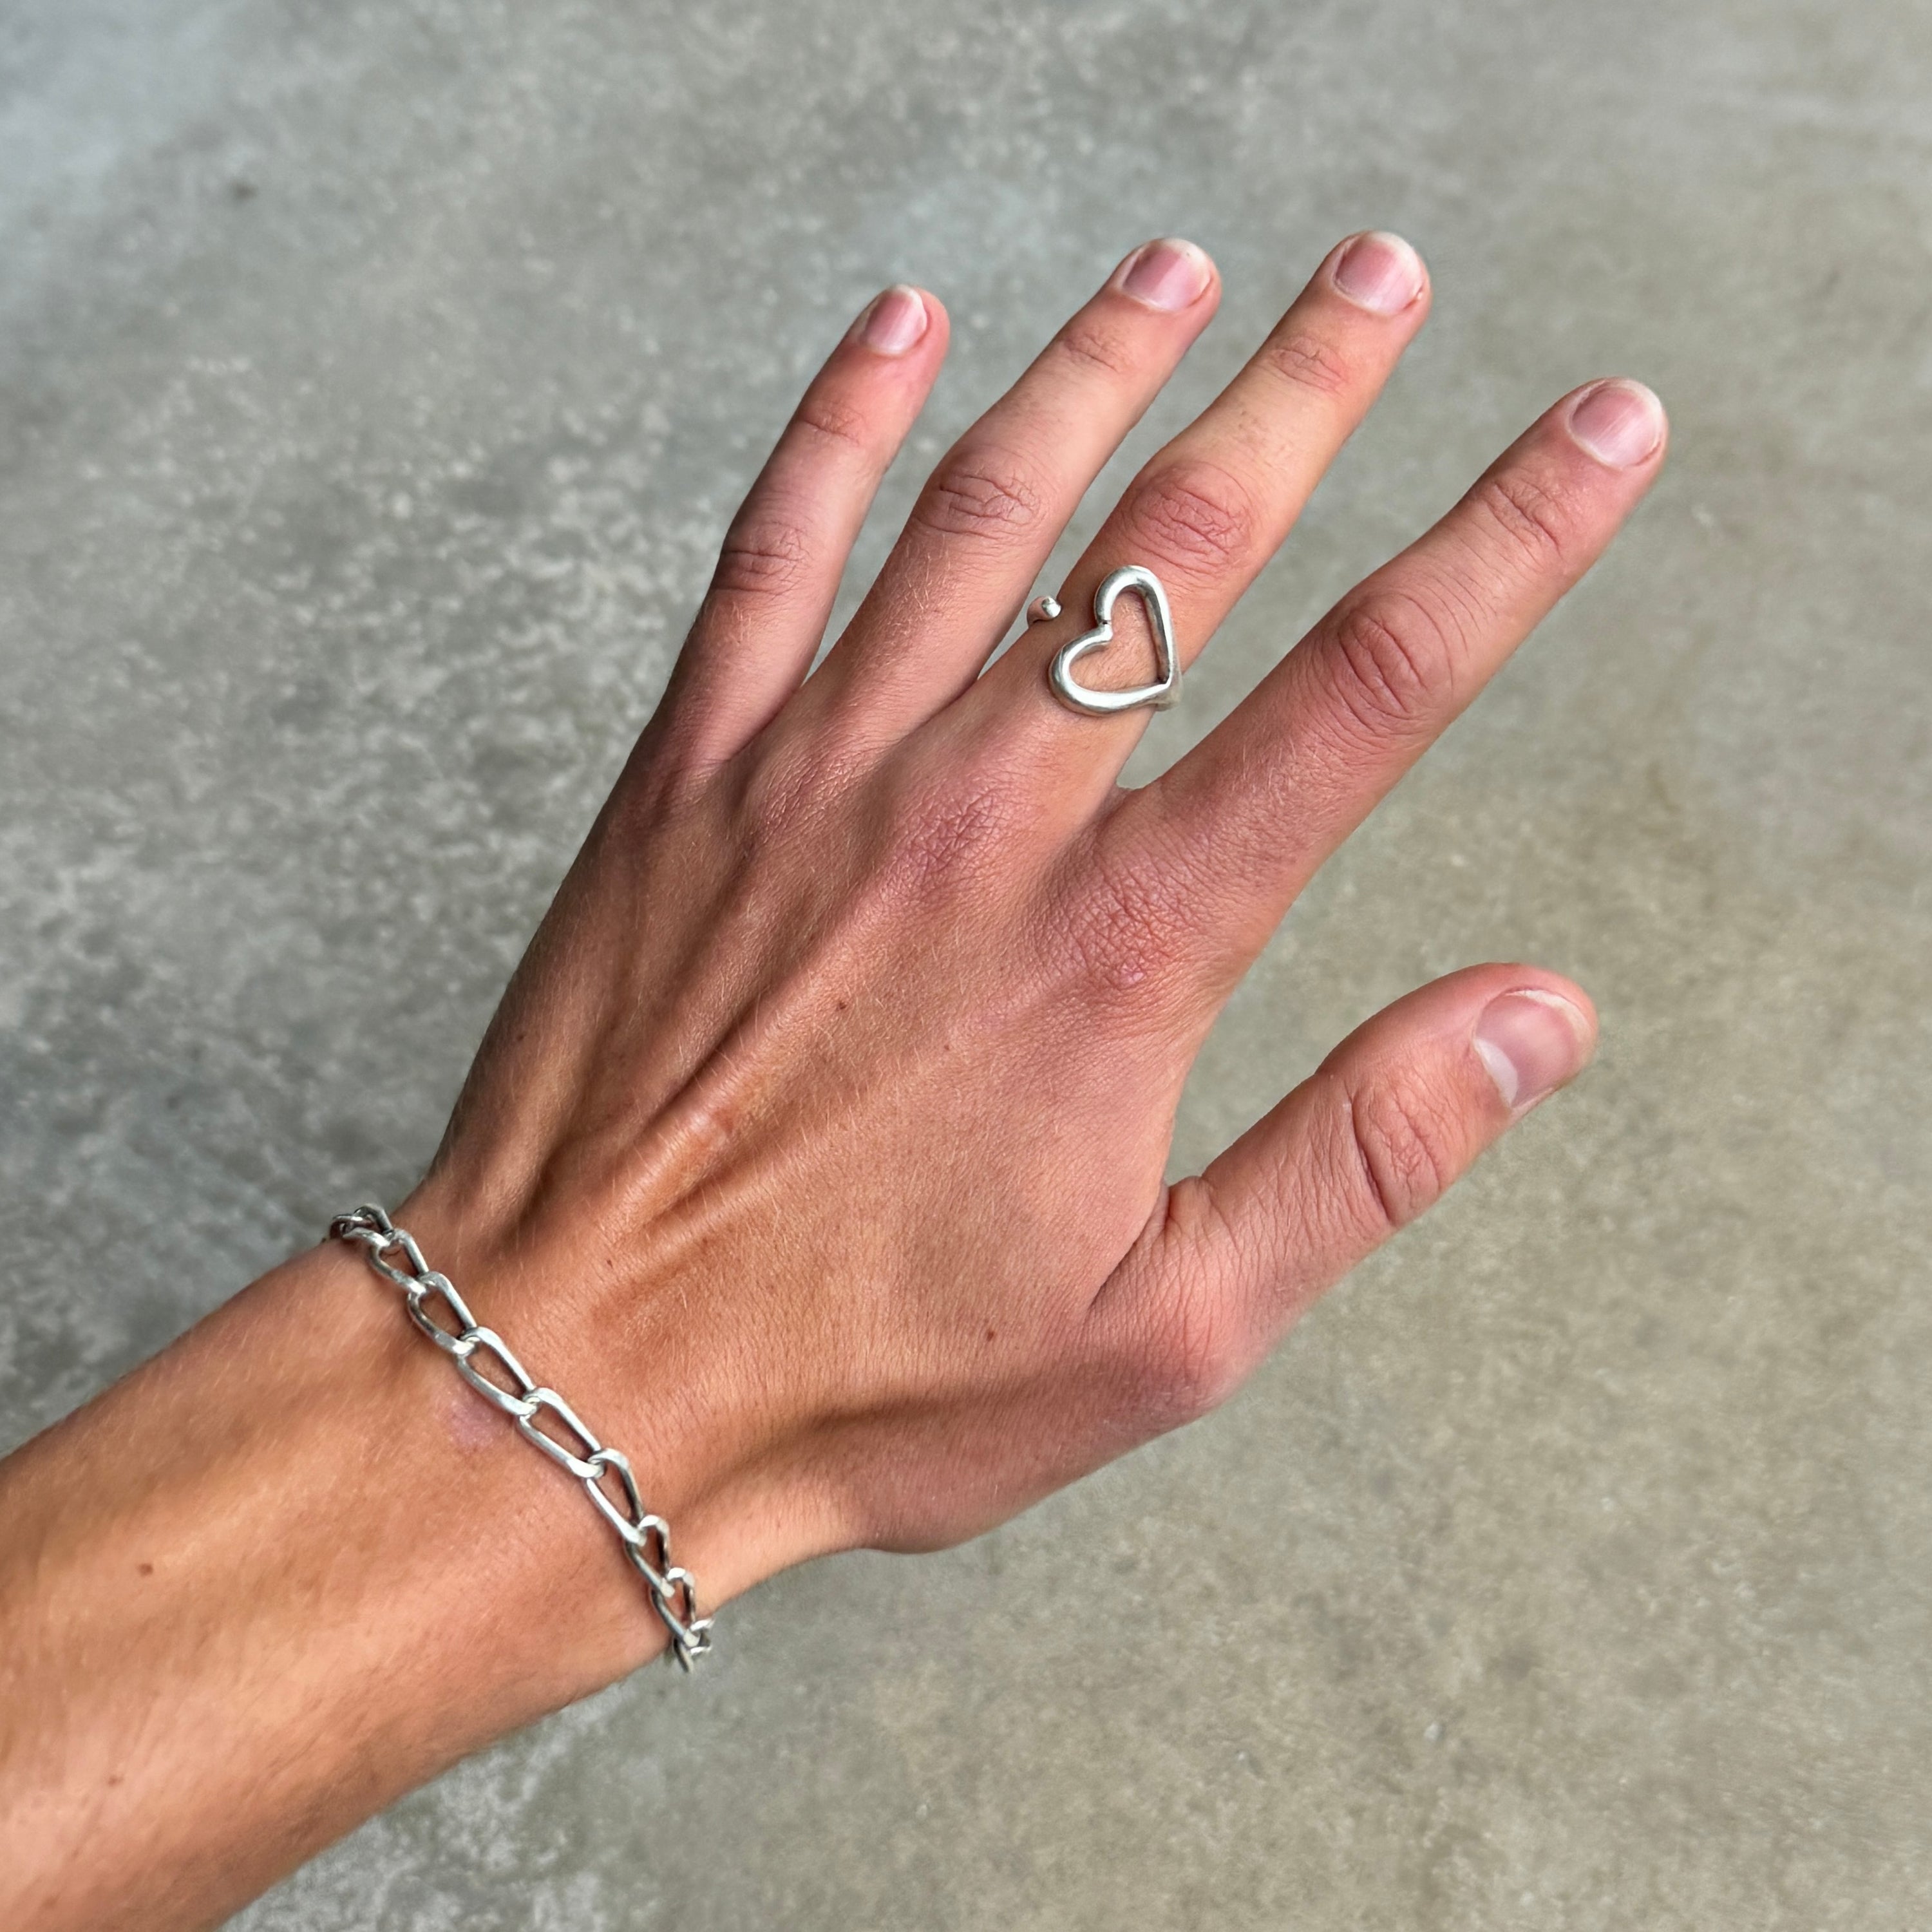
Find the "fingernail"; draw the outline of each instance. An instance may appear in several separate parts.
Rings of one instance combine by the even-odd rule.
[[[1569,421],[1570,434],[1580,447],[1599,461],[1614,469],[1628,469],[1644,461],[1656,451],[1664,434],[1665,415],[1659,398],[1644,385],[1623,378],[1601,382],[1584,392],[1571,408]]]
[[[902,284],[886,290],[876,298],[861,320],[860,339],[875,352],[890,356],[903,354],[922,338],[929,324],[929,315],[920,292]]]
[[[1477,1024],[1472,1042],[1507,1107],[1522,1111],[1575,1076],[1590,1058],[1594,1042],[1589,1020],[1576,1006],[1560,996],[1540,990],[1519,989],[1497,997],[1485,1008]]]
[[[1348,299],[1370,312],[1386,316],[1398,314],[1410,305],[1420,293],[1424,283],[1424,268],[1415,250],[1400,236],[1382,232],[1368,232],[1354,239],[1336,261],[1331,275],[1335,287]]]
[[[1191,305],[1207,290],[1212,277],[1212,264],[1205,253],[1189,241],[1164,238],[1144,244],[1118,271],[1118,286],[1124,292],[1156,310],[1175,313]]]

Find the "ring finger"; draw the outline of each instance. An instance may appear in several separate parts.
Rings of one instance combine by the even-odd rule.
[[[1086,490],[1213,315],[1220,291],[1212,262],[1191,243],[1150,242],[1124,260],[1099,292],[1070,320],[1011,390],[958,440],[922,488],[901,536],[852,623],[796,700],[807,729],[836,716],[842,728],[876,742],[898,736],[944,706],[977,676]]]

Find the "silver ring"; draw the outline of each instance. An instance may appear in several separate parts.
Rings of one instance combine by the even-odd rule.
[[[1172,615],[1163,586],[1154,572],[1140,565],[1127,565],[1112,572],[1097,586],[1094,599],[1094,626],[1060,648],[1048,666],[1047,679],[1053,693],[1066,707],[1084,716],[1106,717],[1138,708],[1166,709],[1178,702],[1182,674],[1174,638]],[[1080,682],[1073,675],[1073,667],[1082,657],[1105,647],[1114,638],[1111,614],[1119,596],[1130,590],[1139,595],[1154,633],[1158,678],[1151,684],[1120,691],[1096,690]],[[1028,623],[1052,620],[1062,614],[1058,601],[1050,596],[1036,599],[1027,611]]]

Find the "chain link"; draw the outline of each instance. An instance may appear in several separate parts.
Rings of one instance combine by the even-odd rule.
[[[332,1220],[330,1237],[361,1247],[370,1268],[403,1292],[410,1319],[447,1356],[463,1378],[509,1418],[525,1438],[580,1481],[593,1505],[618,1535],[625,1558],[644,1581],[656,1612],[670,1634],[671,1654],[686,1671],[712,1648],[712,1619],[699,1617],[694,1579],[671,1561],[668,1526],[645,1509],[630,1464],[622,1452],[602,1444],[560,1394],[536,1382],[500,1335],[476,1322],[466,1302],[448,1278],[430,1269],[416,1242],[378,1206],[365,1204]],[[453,1328],[431,1311],[437,1304]],[[397,1267],[389,1258],[399,1254],[404,1265]]]

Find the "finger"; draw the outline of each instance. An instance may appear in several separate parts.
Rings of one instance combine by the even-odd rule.
[[[1420,257],[1399,237],[1369,232],[1338,244],[1258,351],[1212,405],[1143,467],[1066,581],[1060,619],[1032,627],[983,681],[971,702],[1001,732],[1030,729],[1040,755],[1086,784],[1111,782],[1146,722],[1144,710],[1101,720],[1076,716],[1052,700],[1044,675],[1047,663],[1063,644],[1091,626],[1094,590],[1108,573],[1130,563],[1150,568],[1168,592],[1182,664],[1192,658],[1281,543],[1334,457],[1369,409],[1428,312],[1429,282]],[[1146,682],[1153,656],[1143,613],[1131,596],[1115,606],[1116,643],[1080,667],[1090,688],[1117,689]]]
[[[1116,875],[1156,867],[1184,874],[1196,891],[1196,931],[1215,934],[1221,975],[1244,968],[1307,879],[1597,558],[1662,466],[1667,428],[1658,400],[1642,385],[1618,380],[1592,384],[1561,401],[1514,446],[1432,531],[1345,597],[1223,723],[1160,778],[1132,796],[1100,830],[1108,866]]]
[[[713,578],[674,673],[666,704],[696,760],[706,764],[730,755],[764,725],[797,688],[823,637],[846,562],[880,482],[924,404],[946,350],[948,320],[938,299],[920,290],[901,286],[884,291],[862,314],[812,382],[728,532]]]
[[[1070,320],[1011,390],[966,432],[935,470],[854,623],[812,680],[818,716],[838,710],[861,734],[878,740],[896,735],[945,704],[975,677],[1003,634],[1085,490],[1213,315],[1220,290],[1212,262],[1191,243],[1166,239],[1146,244],[1123,262],[1100,291]]]
[[[1171,1189],[1162,1214],[1104,1292],[1095,1312],[1116,1343],[1150,1376],[1154,1395],[1184,1414],[1210,1408],[1233,1390],[1309,1302],[1437,1199],[1503,1132],[1583,1068],[1594,1050],[1597,1024],[1589,999],[1570,982],[1534,969],[1492,964],[1464,970],[1413,992],[1372,1018],[1336,1048],[1320,1068],[1198,1175]]]

